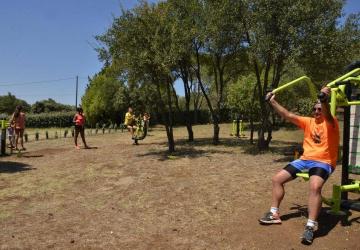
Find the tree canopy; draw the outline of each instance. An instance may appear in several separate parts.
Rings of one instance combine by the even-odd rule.
[[[104,68],[93,78],[83,99],[84,107],[98,119],[109,118],[122,107],[135,104],[142,108],[150,109],[162,116],[166,129],[170,151],[175,150],[172,132],[174,110],[182,108],[188,113],[197,107],[200,100],[204,100],[210,112],[214,128],[213,140],[215,144],[219,142],[220,116],[227,108],[250,116],[251,122],[259,120],[258,133],[258,147],[265,150],[270,143],[273,123],[271,112],[263,99],[269,88],[275,88],[284,81],[293,79],[305,74],[313,78],[318,85],[340,74],[345,66],[359,56],[360,37],[359,14],[350,15],[343,23],[339,23],[344,3],[342,0],[296,0],[292,1],[284,0],[187,0],[181,1],[169,0],[150,4],[142,0],[134,9],[124,10],[120,16],[114,18],[112,26],[105,33],[95,37],[101,45],[97,50],[100,58],[104,63]],[[306,113],[297,103],[308,103],[307,97],[298,95],[298,91],[293,90],[281,100],[291,107]],[[185,95],[184,99],[178,97],[174,84],[176,80],[182,81]],[[193,138],[190,119],[185,118],[190,138]]]

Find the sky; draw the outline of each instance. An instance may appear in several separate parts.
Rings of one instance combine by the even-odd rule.
[[[137,5],[137,0],[10,0],[0,0],[0,95],[4,95],[9,92],[31,104],[39,100],[51,98],[58,102],[75,105],[75,96],[76,76],[79,76],[79,101],[84,93],[88,76],[92,76],[102,68],[102,64],[98,59],[94,46],[96,46],[95,35],[103,34],[110,26],[114,16],[119,16],[121,7],[129,9]],[[347,0],[344,10],[345,14],[360,12],[360,0]],[[178,92],[181,96],[183,92],[179,86]]]

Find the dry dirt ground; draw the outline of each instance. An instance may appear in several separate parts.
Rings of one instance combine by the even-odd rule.
[[[15,154],[9,157],[0,158],[0,249],[208,249],[360,249],[360,213],[354,211],[343,217],[328,215],[324,205],[319,220],[319,228],[312,246],[302,246],[300,239],[306,220],[308,184],[299,179],[287,184],[287,194],[281,207],[283,225],[263,226],[256,221],[269,209],[271,189],[271,175],[286,165],[291,158],[282,154],[300,137],[296,131],[275,132],[271,152],[256,155],[246,140],[229,137],[229,125],[221,125],[221,145],[215,146],[211,145],[212,126],[195,126],[196,143],[186,143],[186,128],[178,128],[174,131],[177,142],[177,153],[171,156],[166,154],[166,139],[164,130],[160,128],[153,129],[148,137],[138,146],[132,146],[127,133],[107,134],[87,137],[89,144],[95,148],[87,150],[74,150],[71,138],[27,143],[28,151],[19,157]],[[340,166],[324,187],[324,196],[330,196],[332,184],[340,181]],[[358,199],[359,195],[351,197]]]

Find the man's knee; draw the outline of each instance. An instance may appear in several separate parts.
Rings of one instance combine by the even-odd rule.
[[[281,171],[277,173],[277,174],[272,177],[272,181],[273,185],[282,185],[289,181],[293,179],[290,173],[285,170],[281,170]]]
[[[311,181],[310,184],[310,192],[315,193],[321,193],[322,188],[323,186],[323,182],[324,184],[323,180],[319,181]]]

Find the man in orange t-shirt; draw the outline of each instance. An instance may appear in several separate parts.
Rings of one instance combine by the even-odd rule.
[[[301,158],[291,162],[283,169],[278,172],[272,179],[272,204],[270,210],[264,217],[259,220],[261,224],[281,224],[279,209],[280,204],[285,194],[284,184],[296,178],[296,174],[308,170],[310,178],[309,182],[310,186],[308,205],[308,220],[302,238],[302,243],[307,244],[311,244],[314,236],[313,231],[317,224],[316,221],[320,211],[322,202],[321,193],[322,188],[327,179],[334,170],[336,166],[338,152],[339,138],[339,125],[337,119],[331,115],[328,101],[330,93],[329,87],[325,87],[320,91],[325,94],[325,98],[315,104],[313,108],[313,113],[314,117],[302,117],[290,112],[280,105],[275,99],[275,95],[271,93],[268,94],[270,104],[273,108],[280,116],[296,125],[304,131],[304,139],[303,144],[304,152]]]

